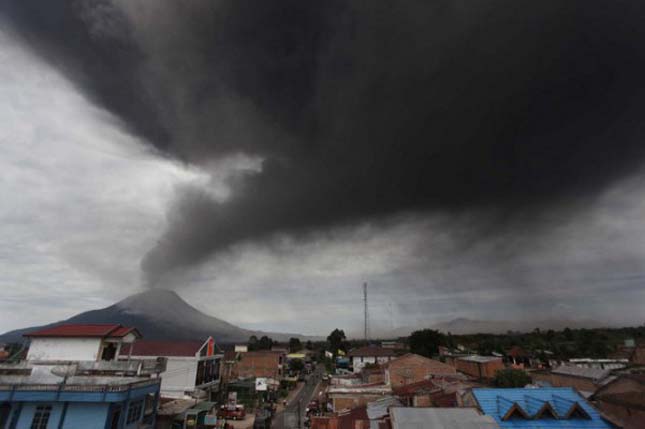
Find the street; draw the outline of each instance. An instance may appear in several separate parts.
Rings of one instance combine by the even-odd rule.
[[[310,376],[309,380],[297,395],[287,405],[284,411],[276,413],[272,426],[273,428],[282,429],[295,429],[304,427],[305,411],[324,373],[324,369],[323,365],[318,365],[316,369]],[[300,419],[300,426],[297,424]]]

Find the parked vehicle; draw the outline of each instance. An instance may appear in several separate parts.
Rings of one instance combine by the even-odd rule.
[[[226,405],[222,405],[217,415],[220,419],[240,420],[246,418],[246,413],[245,409],[243,405],[236,405],[234,409]]]

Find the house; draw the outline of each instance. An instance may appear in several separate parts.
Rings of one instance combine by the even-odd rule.
[[[418,382],[440,375],[456,374],[455,368],[442,362],[424,357],[417,354],[409,353],[390,361],[385,366],[385,383],[395,387]]]
[[[448,406],[456,406],[456,400],[453,404],[454,394],[449,396],[453,398],[446,398],[442,397],[439,401],[441,405],[434,404],[431,397],[437,397],[438,395],[442,395],[442,389],[435,384],[432,380],[423,380],[412,383],[393,387],[393,395],[399,398],[404,405],[412,407]],[[448,401],[450,405],[445,405]]]
[[[497,429],[500,427],[496,422],[493,417],[489,416],[483,415],[476,410],[471,408],[390,408],[391,425],[392,429],[420,429],[424,428],[443,429]]]
[[[570,387],[574,388],[588,396],[592,394],[600,387],[613,379],[611,375],[611,371],[597,368],[585,368],[569,365],[563,365],[549,370],[532,372],[531,376],[533,383],[540,384],[545,384],[552,387]]]
[[[220,390],[220,371],[223,355],[216,353],[214,340],[210,337],[203,341],[164,341],[140,340],[131,345],[124,345],[119,356],[120,361],[132,358],[143,359],[149,359],[166,358],[166,370],[162,373],[161,396],[165,398],[199,398],[203,397],[210,398]]]
[[[389,416],[390,409],[394,407],[399,407],[402,405],[396,398],[389,396],[385,396],[369,403],[355,408],[338,412],[331,415],[323,416],[312,416],[311,421],[311,429],[354,429],[361,428],[368,429],[372,427],[379,428],[379,427],[388,428]]]
[[[332,415],[316,416],[311,416],[311,429],[352,429],[363,428],[368,429],[370,425],[369,419],[367,413],[367,405],[362,406],[351,409],[344,410],[340,412],[334,413]]]
[[[241,379],[262,377],[276,380],[280,380],[284,374],[284,367],[286,360],[286,356],[284,352],[278,351],[263,350],[240,353],[232,371],[232,377]]]
[[[137,330],[117,325],[64,325],[30,333],[31,345],[26,360],[17,363],[0,365],[0,428],[21,429],[45,429],[49,428],[66,429],[90,428],[125,429],[150,429],[154,427],[160,388],[159,373],[165,369],[164,361],[147,361],[133,360],[122,362],[115,361],[113,352],[119,350],[124,343],[133,341],[139,337]]]
[[[492,417],[502,429],[560,429],[609,429],[614,427],[611,423],[604,419],[599,412],[576,391],[571,388],[473,388],[466,402],[476,406],[484,415]]]
[[[455,365],[457,370],[478,379],[493,379],[495,376],[497,371],[504,369],[504,364],[502,358],[491,356],[484,356],[472,355],[470,356],[455,358]]]
[[[385,364],[396,357],[396,353],[394,349],[374,346],[368,346],[355,349],[350,351],[347,356],[350,358],[353,372],[358,373],[368,364]]]
[[[603,359],[581,358],[575,358],[568,361],[569,365],[584,368],[591,368],[611,370],[620,369],[625,368],[629,363],[629,358],[615,359]]]
[[[641,344],[639,344],[635,347],[629,360],[629,362],[633,365],[641,365],[645,366],[645,343]]]
[[[142,337],[137,330],[117,324],[67,324],[31,332],[25,335],[30,341],[29,348],[26,359],[32,361],[110,361],[115,359],[119,354],[122,345],[131,343]]]
[[[599,410],[626,429],[634,429],[645,428],[645,374],[623,374],[598,389],[592,398]]]
[[[462,407],[461,396],[474,387],[481,387],[478,383],[467,380],[466,377],[460,374],[437,376],[433,378],[406,385],[393,387],[393,394],[401,400],[405,405],[413,407]]]
[[[354,385],[349,384],[345,385],[329,385],[326,390],[326,395],[331,405],[333,411],[338,412],[342,410],[351,409],[362,406],[386,396],[391,396],[392,392],[390,387],[382,384],[372,385]]]

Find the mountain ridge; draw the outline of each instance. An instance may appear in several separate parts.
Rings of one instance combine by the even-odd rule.
[[[184,340],[203,339],[212,335],[218,343],[224,343],[247,342],[249,337],[253,335],[260,336],[266,335],[277,341],[287,341],[292,337],[315,340],[319,338],[301,334],[268,332],[245,329],[204,313],[189,304],[174,291],[162,289],[154,289],[135,294],[104,308],[83,312],[64,320],[42,325],[13,330],[0,335],[0,342],[23,342],[23,335],[36,330],[71,323],[116,323],[137,328],[142,334],[144,339],[159,340]]]

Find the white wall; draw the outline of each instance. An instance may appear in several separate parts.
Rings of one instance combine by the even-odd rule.
[[[193,391],[195,388],[195,382],[197,370],[197,358],[192,358],[168,357],[166,371],[161,374],[162,379],[161,386],[161,397],[182,398],[185,391]]]
[[[352,362],[353,372],[356,373],[360,372],[367,364],[373,364],[375,363],[382,364],[386,363],[392,359],[388,356],[382,357],[375,357],[352,357]]]
[[[101,338],[32,338],[27,357],[27,360],[62,360],[66,361],[79,360],[97,360],[101,344]]]

